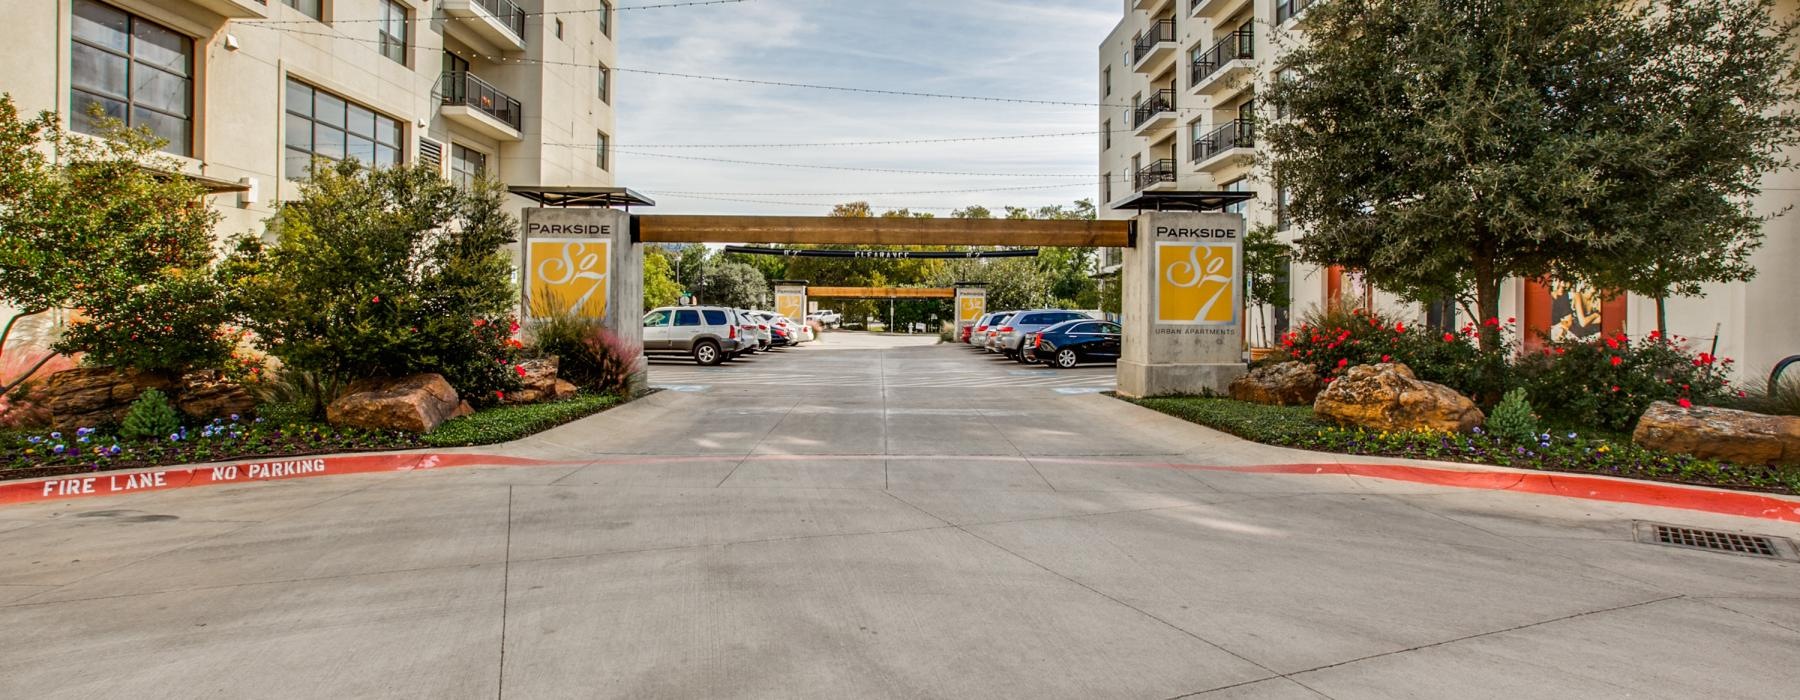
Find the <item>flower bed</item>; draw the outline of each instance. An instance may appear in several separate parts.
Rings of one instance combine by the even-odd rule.
[[[1469,435],[1428,432],[1376,432],[1338,427],[1316,420],[1310,407],[1275,407],[1219,398],[1179,397],[1133,400],[1138,405],[1257,442],[1332,453],[1460,462],[1549,471],[1584,473],[1787,494],[1800,494],[1800,470],[1729,464],[1646,450],[1631,444],[1627,438],[1616,434],[1571,432],[1565,429],[1539,435],[1535,441],[1521,444],[1479,432]]]
[[[511,441],[606,410],[621,403],[617,397],[584,394],[565,401],[541,404],[500,406],[447,422],[431,434],[421,436],[407,433],[336,428],[320,423],[295,419],[223,419],[196,426],[185,426],[168,436],[154,440],[125,441],[109,432],[84,428],[76,431],[0,431],[0,479],[31,478],[64,474],[249,459],[439,447],[483,445]]]

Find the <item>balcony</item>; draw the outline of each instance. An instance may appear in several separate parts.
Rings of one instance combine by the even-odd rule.
[[[263,0],[189,0],[195,5],[221,17],[229,19],[265,19],[268,15],[266,4]]]
[[[1154,191],[1174,188],[1177,180],[1175,159],[1171,158],[1165,158],[1153,162],[1138,171],[1134,177],[1135,191]]]
[[[1254,34],[1252,25],[1245,25],[1221,38],[1213,45],[1192,62],[1190,85],[1194,94],[1216,96],[1220,88],[1240,87],[1247,86],[1250,81],[1244,80],[1253,72],[1254,50]]]
[[[1281,25],[1299,16],[1305,9],[1314,4],[1317,0],[1276,0],[1276,24]]]
[[[1174,89],[1164,89],[1153,92],[1145,99],[1135,104],[1133,110],[1134,135],[1142,136],[1147,132],[1166,128],[1174,122],[1176,117],[1174,95]]]
[[[471,73],[465,72],[446,72],[442,77],[443,96],[440,114],[454,123],[496,140],[514,142],[521,140],[522,112],[520,103]]]
[[[1164,8],[1163,7],[1172,0],[1133,0],[1134,9],[1147,11],[1154,15]]]
[[[1252,118],[1238,117],[1193,142],[1193,160],[1201,171],[1215,172],[1233,161],[1232,155],[1253,155],[1255,144],[1255,124]]]
[[[1146,74],[1155,75],[1170,65],[1179,48],[1176,42],[1176,27],[1174,19],[1164,19],[1152,23],[1148,29],[1135,40],[1132,54],[1134,71]]]
[[[526,48],[525,33],[526,12],[510,0],[444,0],[442,6],[446,15],[457,20],[449,23],[452,26],[464,27],[504,51],[522,51]]]
[[[1254,0],[1190,0],[1190,15],[1196,19],[1210,19],[1216,23],[1228,18],[1238,10]]]

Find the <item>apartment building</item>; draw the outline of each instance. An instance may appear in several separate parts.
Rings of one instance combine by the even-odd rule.
[[[488,175],[516,185],[611,186],[610,142],[614,127],[611,66],[616,62],[616,16],[611,0],[12,0],[0,38],[0,92],[10,93],[24,110],[57,110],[73,132],[94,131],[89,106],[163,136],[185,172],[214,188],[212,203],[223,215],[220,236],[261,229],[277,202],[297,196],[299,179],[313,158],[353,158],[377,165],[425,163],[457,181]]]
[[[1101,218],[1129,218],[1134,212],[1113,210],[1113,206],[1139,193],[1161,191],[1246,191],[1256,197],[1237,207],[1251,227],[1273,226],[1290,242],[1302,233],[1283,215],[1287,194],[1256,163],[1258,121],[1277,117],[1257,107],[1257,83],[1272,80],[1278,51],[1304,40],[1306,9],[1322,0],[1122,0],[1123,19],[1099,47],[1099,159]],[[1766,223],[1766,242],[1755,258],[1760,276],[1750,283],[1710,285],[1704,298],[1671,299],[1668,304],[1670,331],[1721,355],[1740,359],[1740,377],[1764,376],[1777,361],[1800,352],[1800,315],[1791,308],[1800,295],[1800,210]],[[1546,280],[1509,280],[1503,287],[1502,315],[1519,319],[1529,342],[1539,335],[1585,337],[1612,332],[1643,333],[1655,328],[1655,300],[1633,297],[1606,299],[1590,290]],[[1271,343],[1306,311],[1336,298],[1411,315],[1417,321],[1451,328],[1469,320],[1451,304],[1411,304],[1367,286],[1352,269],[1289,264],[1287,307],[1246,311],[1248,341],[1253,347]],[[1759,208],[1773,214],[1800,203],[1800,171],[1787,171],[1769,176]],[[1782,0],[1780,12],[1794,13],[1800,0]]]

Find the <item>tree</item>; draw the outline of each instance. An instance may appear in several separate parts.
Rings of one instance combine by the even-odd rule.
[[[651,248],[644,256],[644,311],[679,303],[682,290],[673,278],[673,267],[663,249]]]
[[[1246,302],[1260,310],[1272,305],[1286,306],[1291,298],[1287,274],[1290,266],[1291,247],[1280,240],[1273,226],[1264,225],[1256,228],[1247,233],[1244,239]],[[1258,342],[1267,342],[1267,335],[1259,337]]]
[[[1734,200],[1756,189],[1755,177],[1782,164],[1774,152],[1794,141],[1794,117],[1771,107],[1796,97],[1790,56],[1769,49],[1793,38],[1794,22],[1773,19],[1773,0],[1357,0],[1335,0],[1309,8],[1307,40],[1284,55],[1262,97],[1280,118],[1263,126],[1269,166],[1293,194],[1289,212],[1307,231],[1296,243],[1302,260],[1361,269],[1374,284],[1414,300],[1459,298],[1484,320],[1498,317],[1501,280],[1562,274],[1629,288],[1645,279],[1646,259],[1665,252],[1650,242],[1671,232],[1647,221],[1669,215],[1688,228],[1730,233],[1719,238],[1745,241],[1761,235],[1738,215],[1744,205],[1669,205],[1687,198]],[[1668,163],[1693,171],[1669,178],[1653,176]],[[1675,109],[1675,118],[1644,111],[1647,107]],[[1499,335],[1484,332],[1483,347],[1497,347]],[[1704,107],[1681,108],[1681,100],[1700,100]],[[1698,113],[1714,121],[1689,122]]]
[[[102,120],[103,139],[65,135],[54,112],[23,119],[10,96],[0,96],[0,303],[13,310],[0,334],[0,353],[19,321],[59,308],[83,309],[85,318],[72,324],[55,348],[62,353],[87,353],[89,362],[172,373],[225,359],[232,344],[218,333],[223,314],[211,275],[211,232],[219,217],[205,205],[203,186],[178,175],[179,165],[157,153],[163,144],[148,133]],[[53,355],[46,355],[0,388],[3,396],[30,378]]]
[[[316,165],[296,200],[284,203],[269,223],[270,244],[255,236],[241,237],[224,270],[237,295],[240,320],[255,333],[257,344],[290,370],[313,373],[319,389],[310,397],[316,415],[353,379],[439,372],[471,402],[481,403],[516,383],[511,366],[517,326],[509,316],[518,300],[506,248],[516,240],[516,223],[505,211],[505,187],[493,181],[480,181],[470,189],[458,188],[427,166],[373,169],[350,160]]]
[[[703,303],[736,308],[748,308],[761,305],[770,296],[770,287],[759,271],[750,265],[734,262],[715,260],[705,268],[701,282],[694,290]]]

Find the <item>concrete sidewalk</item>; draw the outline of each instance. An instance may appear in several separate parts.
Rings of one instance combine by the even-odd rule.
[[[1800,564],[1640,544],[1632,538],[1637,520],[1800,538],[1800,526],[1687,511],[1326,474],[1243,474],[1172,467],[1335,462],[1336,457],[1254,445],[1078,389],[1106,386],[1110,367],[1059,373],[999,361],[959,346],[884,345],[876,338],[847,349],[827,344],[759,356],[716,369],[657,365],[655,380],[684,387],[489,453],[567,461],[567,465],[359,475],[0,507],[0,697],[590,698],[595,697],[1446,698],[1793,697],[1800,680]]]

